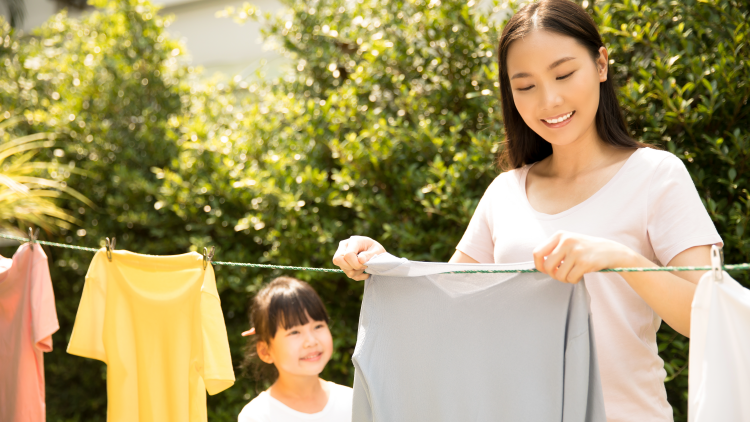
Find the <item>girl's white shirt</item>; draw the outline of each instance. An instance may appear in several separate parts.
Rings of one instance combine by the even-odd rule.
[[[330,392],[327,404],[322,411],[311,414],[300,412],[292,409],[273,397],[265,390],[244,407],[238,417],[238,422],[289,422],[312,421],[341,422],[350,422],[352,417],[352,388],[328,382]]]

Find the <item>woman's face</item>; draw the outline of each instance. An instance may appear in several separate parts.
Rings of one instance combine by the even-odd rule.
[[[300,376],[316,376],[320,374],[331,357],[333,348],[332,337],[328,326],[325,321],[316,321],[308,317],[308,323],[286,329],[279,327],[274,337],[268,344],[258,341],[257,346],[258,355],[265,363],[273,363],[277,368],[279,372]]]
[[[515,41],[509,47],[507,57],[507,68],[514,102],[522,118],[529,127],[544,139],[554,145],[564,146],[592,136],[596,137],[595,118],[599,102],[599,83],[606,81],[608,56],[605,47],[600,48],[600,56],[595,62],[587,49],[577,42],[574,38],[543,30],[535,30],[525,37]]]

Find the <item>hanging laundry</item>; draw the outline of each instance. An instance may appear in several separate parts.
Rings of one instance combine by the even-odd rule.
[[[104,361],[107,365],[108,422],[202,422],[207,420],[206,391],[213,396],[233,385],[234,376],[226,330],[212,267],[203,268],[203,256],[195,252],[176,256],[158,256],[140,255],[125,251],[112,251],[110,261],[104,249],[97,252],[89,268],[67,353]]]
[[[709,271],[700,280],[692,303],[688,387],[688,422],[741,421],[750,421],[750,338],[750,292],[724,272],[719,280],[714,279],[714,271]]]
[[[44,363],[43,352],[52,352],[53,344],[51,335],[59,329],[47,257],[41,246],[25,244],[20,246],[11,260],[0,256],[0,422],[38,422],[46,420]]]
[[[540,273],[510,274],[439,274],[450,271],[530,268],[534,265],[454,264],[412,262],[386,254],[377,255],[367,263],[367,272],[373,275],[366,281],[355,350],[352,358],[355,368],[353,422],[376,421],[394,422],[508,421],[604,422],[606,418],[589,310],[589,299],[584,282],[574,285],[562,283]]]

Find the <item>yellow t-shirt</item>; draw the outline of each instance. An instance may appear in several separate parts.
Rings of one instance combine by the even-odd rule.
[[[151,256],[113,250],[111,263],[103,249],[97,252],[89,268],[67,353],[100,360],[107,364],[108,422],[128,422],[207,421],[205,391],[214,395],[232,386],[235,381],[225,325],[212,267],[203,268],[201,255],[195,252],[173,256]]]

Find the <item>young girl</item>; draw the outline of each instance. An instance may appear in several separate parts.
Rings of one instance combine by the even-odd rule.
[[[351,422],[352,388],[325,381],[319,377],[332,354],[333,346],[328,324],[329,319],[323,303],[315,291],[305,282],[289,277],[278,277],[263,288],[253,299],[250,312],[251,330],[244,332],[242,336],[251,336],[250,351],[246,357],[246,363],[254,367],[257,379],[273,382],[270,388],[259,395],[243,408],[238,418],[238,422],[287,422],[308,421]]]
[[[601,269],[620,267],[691,266],[710,265],[710,245],[722,243],[683,163],[675,155],[649,147],[631,138],[617,99],[609,68],[611,61],[593,20],[582,7],[569,0],[542,0],[527,5],[511,18],[502,32],[498,50],[500,89],[506,140],[500,160],[510,170],[499,175],[488,187],[450,261],[468,263],[507,263],[534,260],[538,270],[562,282],[577,283],[585,274],[590,300],[608,422],[627,421],[673,421],[664,385],[666,371],[658,353],[656,334],[662,319],[684,336],[690,333],[691,300],[702,272],[653,272],[597,273]],[[342,242],[332,261],[352,278],[363,281],[365,262],[385,249],[373,239],[356,236]]]

